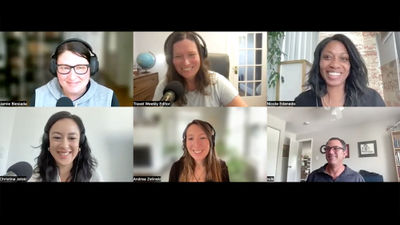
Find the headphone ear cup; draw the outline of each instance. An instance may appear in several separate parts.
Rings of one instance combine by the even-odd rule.
[[[170,34],[167,38],[164,45],[164,53],[166,61],[168,65],[171,65],[171,56],[170,54],[171,52],[169,48],[170,42],[169,44],[172,34]]]
[[[93,75],[97,73],[99,69],[99,64],[98,60],[96,56],[91,56],[90,59],[90,63],[89,61],[90,67],[90,75]]]
[[[86,137],[84,133],[82,134],[81,135],[79,145],[79,147],[81,147],[85,141],[86,139]]]
[[[202,55],[204,59],[207,58],[208,54],[208,53],[205,41],[204,40],[198,33],[194,32],[193,33],[197,38],[200,44],[200,50]]]
[[[213,136],[212,134],[212,138],[213,146],[215,149],[215,132]]]
[[[56,58],[55,60],[53,56],[50,61],[49,68],[50,73],[54,76],[57,76],[57,67]]]
[[[202,53],[204,59],[207,58],[208,55],[207,48],[201,45],[201,49]]]

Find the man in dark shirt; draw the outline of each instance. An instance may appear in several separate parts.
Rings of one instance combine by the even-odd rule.
[[[327,162],[325,165],[318,169],[313,171],[307,178],[307,182],[365,182],[362,176],[354,170],[350,169],[347,165],[343,164],[344,159],[348,153],[348,149],[346,147],[346,143],[342,139],[335,137],[331,137],[328,141],[322,148],[325,150],[325,155]]]

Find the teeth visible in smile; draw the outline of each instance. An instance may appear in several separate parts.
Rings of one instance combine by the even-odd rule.
[[[332,76],[339,76],[342,74],[339,72],[329,72],[328,74]]]
[[[190,71],[192,69],[190,68],[183,68],[184,71]]]
[[[61,152],[58,154],[61,154],[62,156],[66,156],[71,153],[69,152]]]
[[[193,152],[197,154],[201,153],[203,151],[199,150],[194,150]]]

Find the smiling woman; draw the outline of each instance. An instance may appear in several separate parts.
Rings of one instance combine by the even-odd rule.
[[[219,182],[229,182],[229,177],[228,168],[223,160],[219,159],[216,153],[215,144],[215,137],[216,133],[214,128],[208,122],[200,120],[194,120],[187,125],[183,133],[183,156],[171,166],[169,181],[172,182],[204,182],[208,181]]]
[[[319,43],[314,53],[314,61],[310,71],[307,86],[310,88],[295,98],[296,106],[324,106],[328,107],[351,106],[385,106],[383,99],[375,90],[368,87],[368,72],[363,59],[354,44],[349,38],[342,34],[337,34],[333,36],[326,38]]]
[[[56,106],[57,100],[65,96],[72,100],[74,106],[119,106],[118,100],[114,92],[110,89],[98,83],[90,77],[99,71],[99,63],[96,55],[89,44],[82,40],[74,38],[66,40],[59,44],[51,58],[49,70],[51,74],[55,76],[53,79],[46,84],[36,89],[34,94],[30,102],[30,106]]]
[[[49,119],[45,126],[42,141],[40,154],[37,158],[37,165],[30,181],[55,182],[79,182],[98,181],[100,180],[100,176],[95,170],[97,163],[96,159],[91,155],[91,151],[85,133],[85,128],[80,118],[77,116],[65,111],[61,111],[52,115]]]
[[[174,104],[178,106],[205,106],[209,107],[230,106],[247,106],[240,96],[238,92],[229,80],[222,75],[208,69],[208,54],[206,44],[202,37],[195,32],[174,32],[169,35],[164,44],[164,51],[168,67],[166,79],[160,81],[155,90],[153,101],[158,101],[162,98],[165,87],[172,81],[178,81],[184,86],[185,94],[179,97]]]

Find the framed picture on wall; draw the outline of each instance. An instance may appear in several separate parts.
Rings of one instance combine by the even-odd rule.
[[[345,158],[350,158],[350,153],[349,144],[346,144],[347,154]]]
[[[372,157],[377,156],[377,151],[376,140],[372,141],[358,142],[359,157]]]

